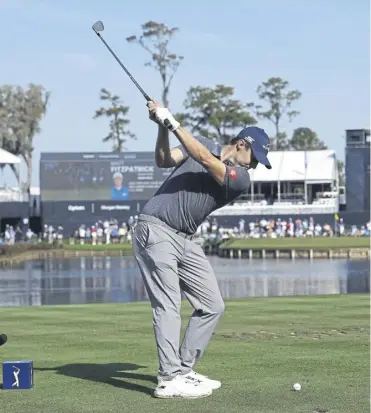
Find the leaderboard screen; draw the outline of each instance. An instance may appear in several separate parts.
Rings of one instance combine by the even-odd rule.
[[[156,167],[154,157],[154,152],[127,152],[123,153],[42,153],[40,163],[40,188],[42,201],[138,201],[150,199],[165,180],[172,173],[172,168],[164,169]]]

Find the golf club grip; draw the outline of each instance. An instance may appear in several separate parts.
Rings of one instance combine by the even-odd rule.
[[[142,94],[147,101],[153,100],[149,97],[138,83],[131,74],[126,68],[114,52],[99,33],[95,31],[95,32],[107,48],[112,55],[116,60],[135,85]]]

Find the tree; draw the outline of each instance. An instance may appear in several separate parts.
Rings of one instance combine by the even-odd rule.
[[[17,156],[21,156],[20,147],[20,142],[15,138],[14,131],[17,127],[19,120],[19,115],[16,111],[17,103],[15,96],[16,92],[16,88],[10,85],[3,85],[0,89],[0,125],[1,147],[11,153]],[[20,180],[19,171],[13,165],[9,165],[11,168],[17,180],[18,184],[20,184]],[[23,93],[22,89],[18,87],[18,93]],[[6,165],[2,165],[3,168]]]
[[[292,137],[289,143],[290,148],[294,150],[318,150],[327,149],[327,145],[322,141],[318,138],[317,133],[309,128],[305,127],[300,127],[295,129],[293,133]]]
[[[163,23],[159,23],[152,21],[148,21],[142,25],[142,33],[138,38],[135,34],[125,39],[130,43],[137,43],[151,55],[151,60],[144,65],[152,67],[160,74],[162,85],[162,102],[165,107],[169,107],[169,93],[171,84],[174,76],[179,67],[179,66],[184,57],[169,51],[168,46],[170,41],[179,29],[175,27],[174,28],[170,28]]]
[[[105,117],[110,119],[109,126],[110,132],[103,140],[103,142],[112,142],[113,151],[121,152],[125,149],[124,145],[127,140],[126,137],[133,139],[137,139],[135,135],[126,128],[130,122],[126,117],[129,111],[129,107],[124,106],[119,96],[113,94],[103,87],[100,92],[100,99],[109,103],[110,106],[106,108],[102,107],[97,110],[93,118],[94,119]]]
[[[184,102],[185,113],[175,115],[175,118],[186,126],[190,128],[193,133],[197,133],[210,139],[214,139],[223,144],[227,144],[235,135],[237,130],[256,123],[255,119],[249,112],[248,105],[243,103],[239,100],[233,98],[234,92],[234,88],[229,86],[221,85],[217,85],[213,88],[197,86],[198,87],[191,87]]]
[[[300,113],[292,108],[292,104],[301,97],[301,93],[297,90],[289,90],[289,82],[284,80],[279,77],[272,77],[257,87],[257,93],[260,100],[264,102],[264,106],[260,105],[250,105],[253,107],[257,117],[261,119],[266,119],[273,123],[275,127],[275,137],[271,145],[271,149],[276,150],[283,150],[288,148],[287,134],[280,129],[282,119],[286,115],[290,121]]]
[[[46,91],[42,85],[30,84],[24,89],[19,86],[4,85],[0,89],[0,124],[1,146],[4,149],[14,154],[23,158],[27,167],[27,176],[25,184],[25,189],[29,195],[32,180],[33,164],[33,139],[40,131],[40,123],[46,112],[50,97],[50,92]],[[20,184],[20,178],[16,169],[12,167],[18,181]]]

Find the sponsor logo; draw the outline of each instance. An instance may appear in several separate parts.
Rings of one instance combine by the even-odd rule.
[[[228,173],[230,178],[232,179],[236,179],[237,175],[237,172],[235,168],[230,168]]]
[[[98,158],[103,159],[119,159],[120,157],[120,155],[114,154],[100,154],[99,153]]]
[[[69,205],[68,207],[68,211],[74,212],[77,211],[85,211],[85,206],[81,205]]]
[[[255,142],[255,139],[251,138],[253,137],[248,136],[247,135],[244,139],[251,144]]]
[[[126,210],[130,210],[130,206],[128,205],[101,205],[100,208],[100,210],[105,211],[112,211],[117,210],[115,211]]]

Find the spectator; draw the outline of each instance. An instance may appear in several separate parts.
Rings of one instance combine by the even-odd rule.
[[[91,233],[92,245],[96,245],[97,243],[97,230],[95,226],[93,225],[91,229]]]
[[[245,221],[244,219],[240,219],[239,222],[239,230],[240,234],[244,234],[245,232]]]
[[[29,227],[26,233],[26,239],[27,241],[31,241],[32,237],[33,239],[34,234],[30,228]]]
[[[81,246],[82,245],[84,245],[85,241],[86,234],[85,225],[81,225],[78,231],[79,238]]]
[[[344,223],[343,218],[340,218],[339,223],[339,236],[343,236],[345,232],[345,227]]]

